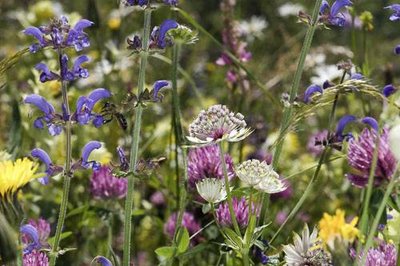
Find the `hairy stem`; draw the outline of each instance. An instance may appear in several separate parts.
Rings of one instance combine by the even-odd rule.
[[[72,149],[71,136],[71,131],[70,110],[68,98],[68,94],[67,81],[61,81],[62,89],[62,96],[63,106],[67,116],[68,116],[68,120],[65,123],[65,144],[66,156],[65,167],[63,177],[63,191],[58,220],[57,222],[56,231],[54,238],[54,242],[50,254],[50,266],[54,266],[56,262],[58,255],[58,248],[67,210],[68,200],[72,173],[71,172]],[[61,73],[62,56],[62,52],[60,48],[58,51],[59,59],[60,71]]]
[[[131,220],[133,204],[134,188],[134,181],[137,161],[138,159],[139,146],[141,126],[143,107],[139,103],[135,113],[135,120],[132,137],[132,141],[130,155],[130,174],[128,177],[128,189],[125,202],[124,234],[123,257],[123,266],[130,266],[130,254],[133,248],[131,244],[132,221]],[[142,50],[140,54],[141,63],[140,64],[138,84],[138,96],[143,92],[145,84],[145,74],[148,58],[148,48],[151,23],[151,15],[152,9],[149,7],[144,10],[144,15],[143,44]]]

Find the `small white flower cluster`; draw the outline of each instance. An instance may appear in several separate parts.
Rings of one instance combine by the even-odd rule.
[[[224,182],[223,180],[214,178],[206,178],[201,181],[196,183],[196,187],[199,194],[203,199],[210,203],[217,203],[222,201],[226,199],[227,196],[225,187]]]
[[[254,160],[248,160],[239,165],[235,170],[236,174],[243,183],[260,191],[271,194],[278,193],[286,190],[285,184],[279,179],[279,175],[274,171],[271,165],[269,165],[265,162],[261,162],[258,160],[252,159]]]
[[[205,145],[225,140],[229,142],[237,142],[242,140],[248,136],[253,130],[246,128],[246,123],[244,120],[244,116],[240,113],[233,113],[224,105],[214,105],[206,110],[202,110],[194,121],[189,127],[189,136],[186,138],[191,142],[195,144]]]

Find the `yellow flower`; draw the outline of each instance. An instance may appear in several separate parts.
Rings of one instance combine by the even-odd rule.
[[[27,158],[22,159],[18,159],[14,162],[10,160],[0,162],[0,196],[2,198],[8,194],[12,194],[16,192],[20,188],[27,184],[30,180],[43,176],[43,174],[34,174],[38,168],[38,164],[32,161]]]
[[[352,243],[356,238],[360,236],[360,231],[355,227],[358,221],[358,217],[353,218],[350,223],[346,223],[345,218],[345,213],[342,209],[337,209],[335,215],[329,215],[328,213],[324,213],[322,218],[319,222],[319,227],[320,229],[319,236],[323,242],[333,249],[335,240],[337,240],[345,244]]]
[[[119,28],[121,24],[121,19],[118,17],[112,17],[111,19],[110,17],[107,23],[108,27],[112,30],[116,30],[119,29]]]

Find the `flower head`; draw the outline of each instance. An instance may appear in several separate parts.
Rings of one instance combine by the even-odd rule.
[[[247,137],[251,132],[250,128],[246,128],[246,123],[244,120],[244,116],[240,113],[233,113],[224,105],[214,105],[206,110],[202,110],[198,116],[189,127],[189,136],[186,138],[191,142],[197,144],[209,144],[225,140],[229,142],[237,142]]]
[[[279,179],[279,175],[272,169],[271,165],[268,165],[265,161],[261,161],[254,159],[248,160],[239,165],[236,169],[236,173],[241,181],[245,183],[245,184],[263,192],[272,194],[273,193],[277,193],[285,190],[286,188],[285,184]]]
[[[384,86],[382,93],[385,97],[388,97],[395,93],[398,90],[391,84],[387,84],[389,85]]]
[[[355,185],[359,187],[367,186],[369,174],[371,167],[375,144],[377,135],[376,131],[365,128],[357,140],[354,139],[350,140],[347,156],[348,156],[348,161],[350,165],[355,171],[347,175],[348,179]],[[375,185],[379,185],[386,180],[390,180],[395,170],[397,162],[396,159],[390,149],[389,140],[388,129],[384,128],[380,137],[377,166],[375,172],[375,180],[374,178]]]
[[[337,209],[335,215],[329,215],[328,213],[324,213],[322,218],[319,222],[319,226],[320,230],[319,235],[324,244],[327,244],[332,250],[334,247],[335,240],[339,240],[343,244],[348,245],[349,243],[353,243],[356,238],[360,236],[360,233],[356,226],[358,221],[358,217],[354,217],[350,222],[351,223],[346,223],[345,218],[345,213],[343,210]]]
[[[74,47],[76,51],[80,51],[84,48],[90,46],[89,39],[87,35],[83,30],[88,27],[92,26],[94,22],[84,19],[82,19],[77,22],[74,27],[70,27],[68,20],[64,15],[62,17],[51,20],[53,21],[48,25],[38,27],[31,26],[22,31],[27,35],[33,36],[38,42],[31,45],[29,49],[31,53],[35,53],[41,49],[49,46],[54,49],[70,47]]]
[[[36,174],[38,167],[37,163],[33,162],[27,158],[18,159],[14,162],[10,160],[0,162],[0,197],[4,198],[10,194],[13,194],[19,189],[25,185],[30,181],[34,179],[43,176],[40,174]]]
[[[321,247],[319,242],[317,238],[318,231],[315,227],[310,235],[309,229],[306,224],[303,229],[301,237],[296,233],[294,233],[293,244],[285,245],[283,246],[283,250],[285,254],[285,261],[289,266],[306,265],[314,265],[325,266],[332,265],[330,255]]]
[[[90,191],[92,196],[97,199],[123,198],[126,194],[127,190],[127,180],[124,178],[118,178],[113,175],[111,170],[109,166],[101,166],[98,171],[94,171],[90,180]]]
[[[226,196],[227,196],[225,188],[224,181],[220,179],[212,178],[206,178],[201,181],[195,184],[198,192],[203,199],[210,203],[217,203],[222,201],[225,200]]]
[[[199,222],[195,219],[194,215],[188,212],[184,212],[183,214],[182,225],[184,227],[188,230],[189,234],[190,235],[192,235],[201,229]],[[169,237],[173,238],[174,236],[175,229],[176,225],[177,213],[173,213],[168,219],[165,225],[164,226],[164,231]]]
[[[31,265],[40,266],[48,266],[49,264],[49,260],[45,252],[37,251],[39,250],[35,250],[31,252],[31,253],[23,255],[23,262],[22,264],[27,266]]]
[[[211,145],[209,146],[195,148],[190,150],[188,156],[188,184],[191,189],[193,189],[196,187],[196,183],[206,178],[211,178],[222,179],[224,178],[222,166],[220,158],[220,148],[216,145]],[[234,177],[233,162],[231,157],[229,154],[225,154],[224,157],[228,172],[228,177],[230,181]]]
[[[34,249],[38,250],[41,248],[41,244],[39,240],[39,235],[37,229],[33,226],[29,224],[24,225],[20,227],[20,232],[25,240],[24,244],[25,244],[23,252],[24,254],[28,254],[32,252]]]
[[[386,242],[382,241],[381,242],[377,248],[370,248],[368,251],[365,266],[396,266],[397,264],[397,252],[396,247],[392,244],[384,243]]]
[[[314,94],[319,93],[319,94],[323,94],[323,90],[322,90],[321,86],[315,84],[311,84],[306,90],[304,94],[304,99],[303,99],[305,103],[310,103],[312,98]]]
[[[389,9],[394,12],[393,13],[390,17],[389,19],[392,21],[399,21],[400,19],[400,4],[393,4],[391,5],[390,5],[384,8],[387,9]]]
[[[102,265],[103,266],[113,266],[113,265],[110,260],[103,256],[97,256],[91,261],[94,262],[94,261]]]
[[[246,201],[246,200],[245,196],[239,199],[234,197],[232,198],[233,208],[239,227],[244,228],[248,225],[249,215],[249,206]],[[230,227],[232,226],[232,221],[231,216],[229,210],[228,204],[229,203],[225,202],[221,204],[220,204],[217,210],[216,211],[216,215],[218,223],[223,226]],[[252,209],[253,212],[256,208],[254,205]],[[258,208],[256,211],[257,217],[258,215]]]
[[[43,162],[46,166],[45,175],[46,173],[45,177],[39,179],[39,181],[43,184],[47,185],[49,181],[49,177],[53,176],[58,173],[62,171],[62,168],[53,164],[52,161],[47,153],[43,150],[39,148],[36,148],[31,151],[31,156],[38,159]]]

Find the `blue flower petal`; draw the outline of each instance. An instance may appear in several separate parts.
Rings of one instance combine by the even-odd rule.
[[[349,0],[336,0],[333,4],[330,11],[330,15],[333,17],[336,17],[342,8],[352,5],[352,2]]]
[[[330,7],[329,3],[325,0],[323,0],[320,8],[320,14],[326,13],[324,12],[330,8]]]
[[[49,169],[52,163],[52,161],[50,157],[44,150],[39,148],[36,148],[31,151],[31,153],[32,157],[36,158],[43,162],[46,166],[46,170]]]
[[[394,13],[388,18],[392,21],[396,21],[400,20],[400,4],[394,4],[390,5],[384,8],[387,9],[391,9]]]
[[[93,22],[86,19],[82,19],[80,20],[75,24],[74,29],[74,30],[78,32],[82,32],[83,30],[84,29],[93,25],[95,24]]]
[[[174,28],[176,28],[180,25],[175,21],[170,19],[167,19],[160,25],[158,39],[158,44],[157,42],[158,47],[163,49],[164,48],[166,47],[166,43],[165,38],[168,31]]]
[[[42,31],[39,28],[31,26],[22,31],[24,34],[33,36],[34,37],[39,41],[40,45],[44,45],[45,44]]]
[[[321,94],[323,94],[323,90],[322,89],[319,85],[313,84],[306,89],[306,90],[304,94],[304,98],[303,99],[305,103],[309,103],[311,99],[310,99],[312,95],[313,95],[318,92]]]
[[[55,111],[54,107],[44,98],[41,96],[36,94],[32,94],[25,97],[27,98],[24,99],[24,103],[36,105],[35,106],[38,108],[47,116],[52,115]]]
[[[85,62],[89,61],[89,57],[86,56],[86,55],[82,55],[78,57],[75,60],[72,71],[73,71],[74,76],[83,78],[87,78],[89,75],[88,70],[80,66]]]
[[[29,224],[27,224],[20,227],[20,233],[23,234],[27,235],[33,241],[30,243],[25,247],[24,248],[23,252],[24,254],[28,254],[32,252],[35,249],[40,249],[41,247],[40,240],[39,242],[39,237],[37,229],[33,226]]]
[[[161,100],[159,96],[158,95],[159,91],[163,88],[170,85],[170,82],[166,80],[159,80],[155,82],[153,86],[153,100],[155,101],[159,101]]]
[[[113,266],[113,265],[110,260],[109,261],[106,257],[102,256],[97,256],[92,260],[94,261],[101,264],[103,266]]]
[[[361,121],[361,122],[370,126],[376,131],[378,131],[379,127],[378,123],[374,118],[370,117],[364,117]]]
[[[88,168],[92,166],[94,169],[95,167],[95,162],[88,162],[88,159],[90,155],[93,150],[101,148],[102,144],[98,141],[89,141],[84,147],[82,151],[82,165],[84,168]]]
[[[339,139],[343,137],[343,132],[346,126],[351,122],[357,120],[357,118],[355,116],[351,115],[344,115],[339,121],[336,128],[336,136],[340,138]]]
[[[350,79],[357,80],[361,80],[365,77],[360,73],[353,73],[350,78]]]
[[[111,97],[111,93],[107,89],[101,88],[97,88],[90,93],[87,98],[88,100],[87,107],[91,110],[92,110],[94,106],[98,101],[102,99]]]
[[[391,84],[386,85],[383,89],[383,92],[382,92],[385,97],[388,97],[395,93],[398,90]]]

